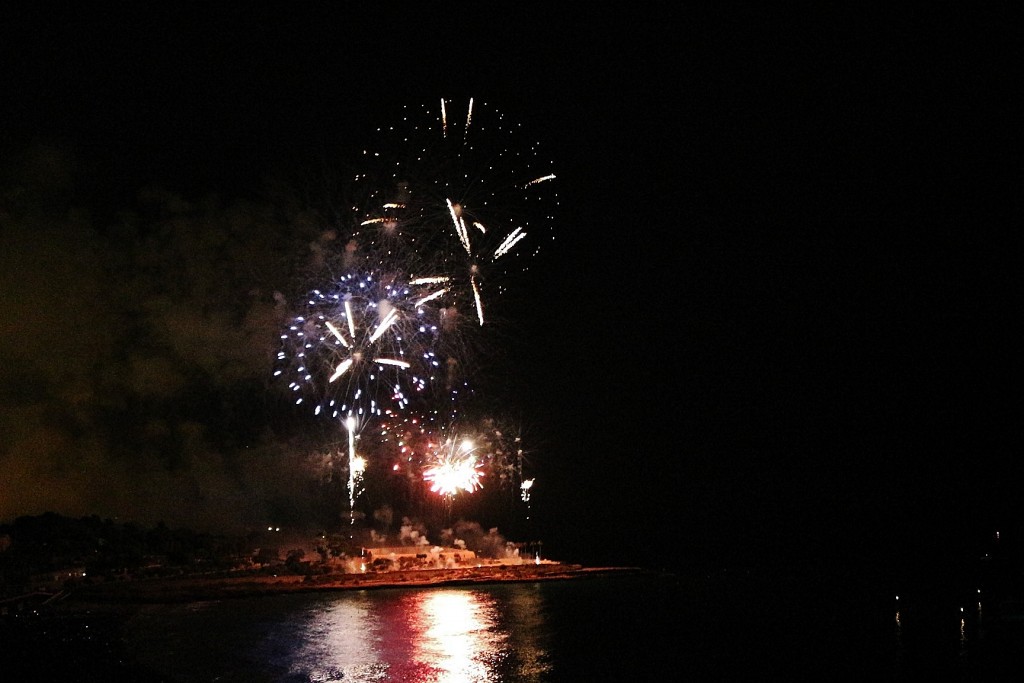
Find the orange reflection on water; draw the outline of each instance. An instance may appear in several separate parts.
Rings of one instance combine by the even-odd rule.
[[[440,677],[434,680],[451,683],[489,680],[488,661],[501,652],[507,633],[494,630],[494,602],[483,594],[466,591],[433,591],[421,594],[418,618],[421,634],[415,641],[415,658],[429,666]]]

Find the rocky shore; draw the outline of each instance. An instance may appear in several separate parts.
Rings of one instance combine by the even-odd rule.
[[[64,601],[83,602],[124,603],[153,602],[157,603],[198,601],[294,592],[376,589],[402,587],[427,587],[505,582],[522,582],[577,579],[612,573],[633,573],[642,571],[636,568],[622,567],[588,568],[575,564],[545,563],[539,564],[526,563],[514,565],[505,564],[441,569],[421,569],[398,571],[301,575],[257,575],[202,577],[195,576],[102,583],[77,587],[65,597]]]

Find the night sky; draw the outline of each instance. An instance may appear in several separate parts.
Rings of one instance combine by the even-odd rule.
[[[309,502],[300,456],[269,444],[287,418],[275,406],[265,351],[276,343],[274,295],[295,284],[283,262],[327,226],[302,223],[301,209],[336,204],[335,183],[376,127],[394,123],[401,106],[473,100],[494,105],[546,146],[559,179],[554,238],[496,308],[505,327],[489,354],[508,413],[523,424],[537,481],[531,511],[551,557],[628,563],[654,545],[695,561],[824,552],[852,557],[967,552],[993,529],[1021,525],[1020,411],[1019,84],[1006,67],[1020,57],[1011,17],[849,13],[691,12],[672,5],[581,12],[508,6],[500,10],[183,9],[83,10],[59,14],[3,9],[0,28],[0,520],[47,511],[212,527],[301,512]]]

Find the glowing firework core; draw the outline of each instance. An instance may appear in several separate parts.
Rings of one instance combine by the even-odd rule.
[[[471,440],[465,439],[455,448],[450,440],[446,445],[446,452],[440,456],[437,463],[425,470],[423,476],[426,481],[430,483],[430,490],[445,496],[453,496],[460,491],[472,492],[481,487],[480,479],[483,475],[475,456],[471,454],[475,447]]]
[[[430,490],[445,496],[451,496],[461,491],[472,492],[481,487],[480,479],[483,475],[474,456],[466,459],[452,462],[447,462],[428,468],[424,473],[424,479],[431,483]]]

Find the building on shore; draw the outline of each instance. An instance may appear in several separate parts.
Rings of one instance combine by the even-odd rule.
[[[444,548],[437,546],[391,546],[368,548],[362,548],[367,570],[379,571],[421,569],[453,568],[463,566],[472,566],[478,563],[475,551],[458,548]]]

